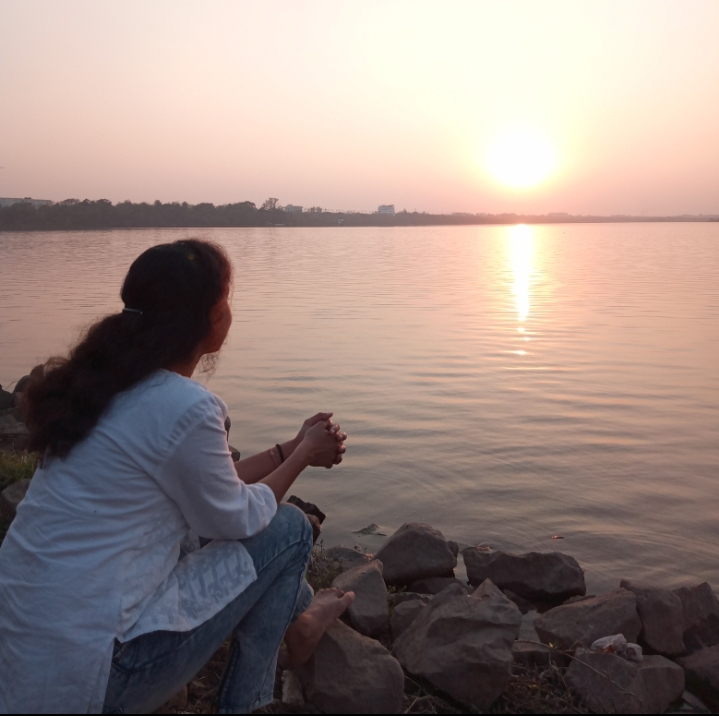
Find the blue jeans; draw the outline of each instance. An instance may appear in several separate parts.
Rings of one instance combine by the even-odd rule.
[[[304,514],[294,506],[283,504],[270,524],[263,532],[242,542],[253,559],[258,579],[221,611],[199,627],[187,632],[156,631],[142,635],[125,643],[116,643],[104,705],[103,713],[151,713],[194,678],[231,633],[233,637],[225,672],[218,693],[218,713],[248,713],[272,701],[278,649],[286,629],[308,606],[313,594],[304,577],[312,546],[312,530]]]

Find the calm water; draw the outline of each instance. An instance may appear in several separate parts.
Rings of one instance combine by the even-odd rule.
[[[593,589],[608,588],[624,575],[662,584],[704,579],[719,584],[719,224],[633,224],[389,229],[284,229],[150,230],[64,233],[0,234],[0,382],[5,386],[52,353],[63,352],[90,320],[121,307],[117,292],[131,260],[151,244],[198,235],[223,243],[235,261],[234,326],[219,365],[207,384],[228,403],[233,420],[232,441],[246,456],[292,436],[304,418],[320,409],[332,409],[350,434],[348,457],[340,469],[309,471],[293,491],[326,510],[325,545],[357,543],[373,549],[381,538],[355,535],[352,531],[376,522],[388,533],[409,519],[429,522],[460,543],[515,549],[563,550],[578,557]]]

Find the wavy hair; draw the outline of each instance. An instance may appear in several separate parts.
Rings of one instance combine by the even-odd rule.
[[[63,457],[92,430],[115,396],[135,385],[156,371],[190,360],[211,330],[211,311],[232,282],[232,266],[224,250],[212,242],[190,239],[152,247],[139,256],[132,264],[122,285],[121,296],[127,310],[106,317],[92,324],[67,358],[51,358],[39,370],[35,370],[24,396],[23,407],[29,432],[29,450],[40,452],[43,458],[55,456]]]

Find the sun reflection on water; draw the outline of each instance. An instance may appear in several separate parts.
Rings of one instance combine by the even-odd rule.
[[[509,260],[513,278],[512,290],[518,323],[517,330],[518,334],[517,339],[522,347],[511,351],[515,355],[523,356],[527,355],[525,343],[530,342],[530,332],[525,325],[529,317],[531,308],[531,284],[533,272],[534,238],[532,228],[526,225],[516,225],[509,228]]]
[[[513,291],[520,325],[517,330],[523,334],[526,328],[522,325],[526,322],[530,312],[530,283],[532,274],[533,258],[533,236],[531,228],[526,225],[517,225],[510,228],[510,256],[511,266],[514,278]]]

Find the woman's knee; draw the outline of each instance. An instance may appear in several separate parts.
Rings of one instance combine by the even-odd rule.
[[[306,549],[308,553],[312,550],[313,543],[312,528],[306,516],[300,509],[293,505],[287,503],[283,503],[278,506],[277,513],[273,519],[271,525],[286,533],[296,533],[299,541]]]

